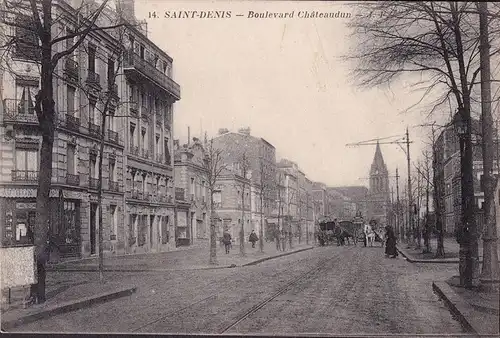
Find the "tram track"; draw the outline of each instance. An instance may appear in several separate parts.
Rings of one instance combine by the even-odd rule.
[[[309,277],[310,278],[320,271],[325,269],[325,263],[335,260],[332,258],[321,260],[314,268],[313,268],[301,274],[293,279],[285,285],[281,287],[275,292],[249,309],[239,316],[229,324],[225,326],[220,330],[219,329],[218,334],[222,334],[226,333],[230,330],[267,305],[278,297],[284,294],[292,289],[292,287],[297,286],[301,281],[305,280]]]
[[[274,299],[283,294],[302,281],[312,276],[319,271],[325,268],[326,263],[335,259],[333,258],[328,258],[316,263],[314,268],[308,270],[289,280],[285,285],[280,287],[269,296],[266,296],[265,299],[254,306],[229,324],[225,325],[222,329],[213,330],[222,333],[226,332],[239,323],[243,321],[252,314],[256,312]],[[214,294],[202,298],[194,302],[187,304],[179,309],[167,313],[159,316],[152,320],[131,330],[131,332],[144,332],[144,329],[151,328],[161,321],[170,320],[188,311],[205,311],[214,305],[210,301],[216,300],[224,296],[223,291],[219,291]],[[219,285],[218,289],[226,289],[230,284],[234,284],[234,280],[231,280],[235,275],[230,275],[209,283],[205,286]],[[291,264],[293,266],[283,271],[277,272],[268,277],[273,278],[281,275],[285,275],[289,272],[293,271],[295,264]],[[301,258],[300,263],[308,258]]]

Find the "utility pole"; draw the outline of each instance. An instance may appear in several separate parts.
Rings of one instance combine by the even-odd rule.
[[[406,153],[407,157],[408,175],[408,204],[409,228],[413,233],[414,229],[414,225],[412,212],[413,206],[412,194],[411,181],[411,173],[410,144],[408,126],[406,129],[406,147],[407,151]],[[413,235],[413,243],[414,241],[415,237]]]
[[[396,226],[398,233],[401,237],[401,240],[403,240],[404,236],[404,230],[403,232],[400,228],[399,220],[400,214],[400,208],[399,189],[399,179],[398,168],[396,168]]]
[[[430,179],[429,156],[427,150],[425,154],[426,166],[426,173],[427,177],[426,188],[426,205],[425,228],[425,234],[424,239],[425,253],[429,253],[431,252],[430,245],[430,234],[429,213],[429,201],[430,191],[429,193],[430,187]]]
[[[416,201],[417,207],[416,206],[417,214],[416,213],[417,220],[416,232],[417,241],[417,248],[421,248],[421,237],[420,220],[420,216],[421,196],[421,176],[418,172],[417,175],[417,203]]]
[[[481,83],[482,133],[483,170],[484,188],[484,199],[485,229],[483,235],[483,259],[482,272],[480,278],[480,285],[490,290],[498,290],[499,284],[499,273],[496,220],[496,213],[494,203],[494,193],[497,182],[493,175],[493,157],[494,153],[493,144],[493,121],[491,111],[491,94],[490,52],[488,26],[488,11],[486,2],[479,2],[477,6],[479,10],[480,32],[480,49]]]

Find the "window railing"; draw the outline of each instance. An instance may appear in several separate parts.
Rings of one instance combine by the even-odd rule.
[[[110,180],[109,183],[109,190],[111,191],[118,192],[119,190],[119,186],[118,182]]]
[[[99,180],[98,178],[94,178],[91,176],[89,176],[89,188],[94,189],[96,189],[97,190],[99,186]]]
[[[72,59],[68,57],[68,58],[65,59],[64,67],[64,71],[71,77],[75,79],[79,78],[78,77],[78,62],[77,62]]]
[[[175,199],[177,200],[184,201],[185,199],[185,189],[181,188],[175,188]]]
[[[154,81],[155,83],[169,92],[175,97],[180,98],[180,86],[167,75],[158,69],[153,65],[147,61],[141,58],[140,55],[136,54],[133,50],[129,50],[124,53],[124,68],[134,68],[138,71]]]
[[[112,130],[108,129],[107,134],[108,132],[108,140],[114,143],[118,144],[119,142],[119,137],[118,133]]]
[[[17,182],[19,181],[24,182],[37,182],[38,178],[38,171],[26,170],[12,170],[11,173],[12,181],[16,181]]]
[[[72,130],[79,131],[80,123],[80,119],[71,114],[66,114],[66,124],[65,124],[67,128]]]
[[[95,71],[88,70],[86,82],[90,85],[96,86],[100,87],[100,76],[99,74],[94,72]]]
[[[95,137],[100,137],[101,135],[100,126],[95,124],[91,122],[89,122],[89,131],[90,135],[91,135]]]
[[[27,100],[5,99],[4,102],[4,106],[5,110],[4,115],[4,121],[28,122],[31,123],[38,123],[38,119],[36,115],[34,107],[34,103]]]
[[[66,178],[66,183],[69,185],[75,186],[79,186],[80,184],[80,177],[77,173],[76,175],[74,174],[67,173]]]

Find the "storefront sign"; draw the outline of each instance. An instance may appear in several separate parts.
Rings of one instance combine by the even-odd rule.
[[[32,203],[17,202],[16,205],[16,209],[36,209],[36,202]]]
[[[37,282],[36,276],[35,253],[35,246],[26,246],[24,247],[20,247],[0,248],[0,264],[1,288],[7,288],[30,285]]]

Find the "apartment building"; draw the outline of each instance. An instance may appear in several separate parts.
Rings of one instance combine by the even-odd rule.
[[[173,103],[180,99],[180,86],[171,79],[172,58],[150,41],[135,20],[133,1],[122,0],[117,3],[120,13],[107,8],[96,24],[102,27],[127,19],[125,39],[119,39],[115,30],[98,30],[91,32],[80,46],[71,54],[60,60],[54,72],[54,93],[56,116],[56,128],[54,136],[52,185],[50,193],[52,210],[50,222],[51,260],[90,256],[98,253],[98,180],[99,164],[102,159],[103,250],[112,253],[129,253],[168,250],[173,221],[173,159],[170,155],[172,147]],[[40,75],[38,71],[39,51],[31,44],[15,46],[7,60],[12,71],[3,72],[0,129],[2,135],[0,169],[0,234],[3,245],[14,245],[27,241],[27,228],[34,224],[41,141],[37,118],[34,112],[34,98],[40,85]],[[53,1],[53,15],[60,18],[53,26],[53,36],[71,34],[76,28],[76,13],[71,1]],[[54,44],[54,54],[68,49],[75,43],[71,38]],[[27,30],[6,26],[6,34],[28,36]],[[102,133],[104,136],[104,151],[101,160],[100,147]],[[116,45],[125,48],[124,56],[117,52]],[[106,120],[104,133],[101,125],[105,116]],[[20,15],[17,21],[30,19]]]
[[[209,193],[207,187],[207,181],[206,166],[204,166],[205,152],[203,145],[197,138],[193,138],[192,142],[180,146],[177,140],[175,144],[174,156],[175,185],[178,192],[178,202],[184,201],[190,206],[186,218],[186,223],[178,223],[177,227],[176,242],[180,244],[187,242],[186,244],[190,244],[200,240],[206,240],[210,237],[209,228],[209,217],[210,212],[209,199]],[[184,215],[180,217],[184,219]],[[181,210],[182,213],[186,211]]]

